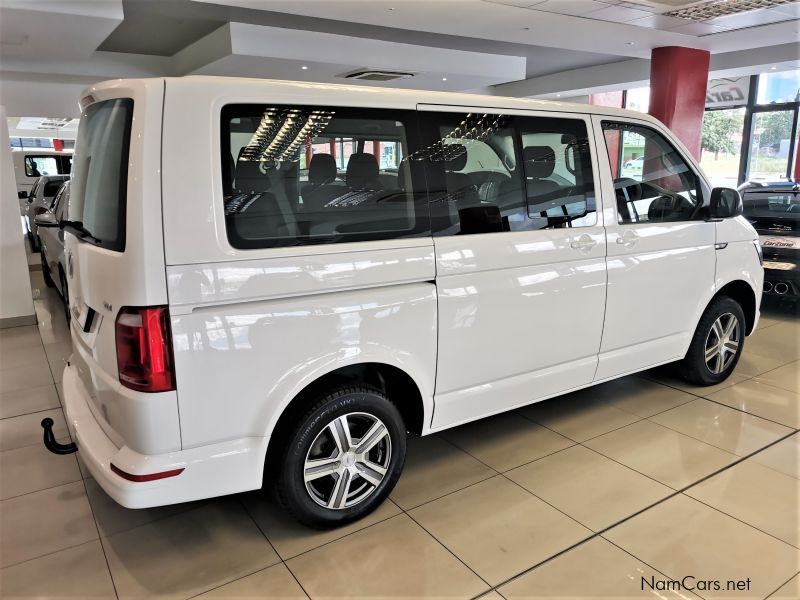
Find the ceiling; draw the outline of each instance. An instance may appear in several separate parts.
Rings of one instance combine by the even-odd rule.
[[[608,86],[623,85],[634,70],[641,77],[653,47],[676,45],[708,49],[728,73],[740,62],[749,69],[760,68],[745,56],[756,53],[763,64],[788,68],[800,60],[797,49],[800,2],[781,0],[209,0],[0,0],[1,100],[4,104],[50,110],[74,97],[76,89],[102,79],[200,73],[335,82],[343,82],[343,74],[366,68],[411,72],[415,77],[379,85],[462,91],[470,90],[535,95],[546,81],[547,92],[592,89],[600,79]],[[61,113],[27,113],[74,116],[76,106],[70,106]]]

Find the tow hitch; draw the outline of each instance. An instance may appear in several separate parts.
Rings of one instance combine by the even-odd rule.
[[[44,429],[43,440],[45,447],[52,453],[60,455],[64,455],[76,452],[78,449],[77,445],[73,442],[66,444],[62,444],[56,441],[52,428],[53,428],[54,422],[52,418],[47,417],[41,421],[41,425]]]

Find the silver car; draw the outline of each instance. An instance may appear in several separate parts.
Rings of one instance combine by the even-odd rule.
[[[27,198],[23,208],[23,214],[26,232],[30,242],[32,251],[39,251],[40,244],[35,217],[47,211],[60,187],[69,179],[69,175],[53,175],[49,176],[42,176],[35,182]]]
[[[59,222],[67,218],[70,190],[70,184],[68,180],[60,188],[51,203],[44,212],[35,216],[34,222],[37,227],[40,240],[41,260],[44,281],[48,287],[55,287],[63,298],[66,319],[69,325],[68,292],[64,246],[64,230],[59,227]]]

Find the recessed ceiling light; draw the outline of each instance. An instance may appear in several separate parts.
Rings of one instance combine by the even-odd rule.
[[[770,70],[777,70],[777,67],[776,66],[772,66]]]
[[[301,67],[302,70],[307,70],[308,68],[309,67],[304,65],[302,66]]]
[[[561,97],[561,94],[556,94],[556,97],[559,98]]]
[[[625,43],[627,44],[625,45],[631,46],[635,45],[635,42],[630,41]]]
[[[526,31],[529,31],[530,29],[530,27],[523,27],[522,29]]]
[[[447,81],[447,79],[448,78],[444,77],[443,76],[442,81]]]
[[[390,7],[389,9],[388,7],[388,11],[394,11],[395,9],[394,7]]]

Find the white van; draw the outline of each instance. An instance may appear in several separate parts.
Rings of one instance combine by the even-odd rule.
[[[706,386],[728,378],[758,320],[763,275],[757,234],[743,216],[737,191],[711,188],[695,160],[666,128],[648,115],[603,107],[448,93],[226,78],[189,77],[108,82],[86,90],[75,156],[66,240],[73,351],[63,376],[66,414],[73,437],[92,475],[111,497],[126,507],[150,507],[275,486],[285,507],[303,523],[322,527],[346,523],[371,511],[390,493],[404,465],[407,432],[421,436],[675,360],[689,381]],[[646,156],[638,177],[621,175],[634,152]],[[57,443],[44,422],[48,448],[65,452],[75,449]]]
[[[27,197],[33,185],[39,177],[51,175],[70,175],[73,152],[63,152],[32,148],[23,150],[17,150],[12,153],[16,184],[19,198],[23,199]]]

